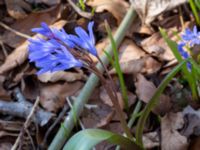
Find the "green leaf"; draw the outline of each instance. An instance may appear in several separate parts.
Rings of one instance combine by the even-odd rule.
[[[183,61],[176,66],[165,78],[162,82],[157,89],[157,90],[144,109],[142,114],[137,124],[136,135],[136,142],[141,146],[143,145],[142,141],[142,137],[144,126],[149,115],[152,109],[154,108],[158,101],[160,96],[168,84],[172,79],[181,69],[186,63],[187,60],[185,60]]]
[[[121,89],[122,94],[125,106],[125,107],[128,111],[128,98],[127,91],[123,75],[120,65],[119,60],[119,56],[117,48],[116,43],[112,35],[111,29],[110,28],[108,24],[109,23],[105,23],[107,32],[111,42],[113,52],[114,58],[114,62],[115,62],[113,66],[115,69],[118,75],[120,83]]]
[[[182,69],[184,76],[188,82],[191,89],[192,93],[194,99],[198,99],[197,85],[196,81],[194,77],[194,74],[190,73],[187,68],[186,63],[182,68]],[[174,55],[180,64],[183,60],[182,57],[179,52],[177,48],[178,47],[177,43],[168,38],[166,31],[164,29],[160,28],[160,32],[162,35],[162,36],[172,51]]]
[[[197,4],[196,6],[195,4],[195,2],[193,0],[189,0],[189,3],[192,10],[194,16],[196,20],[196,22],[200,27],[200,20],[199,15],[197,9],[198,6],[199,6],[197,2],[196,4]]]
[[[91,150],[94,146],[103,141],[106,141],[113,144],[119,145],[125,149],[128,150],[141,150],[141,148],[131,140],[118,134],[110,132],[105,130],[99,129],[87,129],[77,133],[70,139],[69,140],[63,149],[64,150]]]

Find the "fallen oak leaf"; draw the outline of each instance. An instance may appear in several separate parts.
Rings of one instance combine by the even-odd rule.
[[[21,19],[27,17],[27,12],[26,14],[25,10],[30,11],[31,11],[31,6],[27,3],[22,0],[13,0],[15,1],[11,0],[7,0],[5,1],[8,13],[10,16],[16,19]]]
[[[140,0],[142,1],[135,0],[131,0],[132,4],[134,7],[137,13],[142,21],[143,24],[150,25],[151,22],[160,14],[165,11],[169,10],[186,2],[188,1],[186,0],[175,0],[177,1],[171,0]]]
[[[71,83],[69,83],[65,82],[64,84],[60,83],[44,83],[46,84],[41,83],[40,88],[40,103],[43,107],[44,108],[49,111],[53,112],[57,112],[59,109],[63,107],[66,100],[66,97],[71,96],[78,92],[78,91],[83,85],[83,83],[78,81],[77,82]]]
[[[118,23],[120,23],[124,16],[129,6],[130,5],[126,2],[122,0],[88,0],[86,4],[91,7],[95,8],[95,12],[102,12],[106,10],[109,12],[117,19]]]
[[[85,78],[83,73],[75,73],[71,72],[67,71],[69,72],[61,71],[57,71],[59,72],[47,72],[38,76],[38,79],[42,82],[46,83],[47,82],[55,82],[59,81],[74,82],[72,81],[80,80]]]
[[[27,47],[29,43],[30,42],[26,41],[18,47],[10,54],[8,56],[3,64],[3,65],[0,66],[0,74],[2,74],[20,65],[25,62],[25,61],[28,57],[28,52]],[[62,20],[60,21],[59,21],[52,25],[52,27],[61,28],[66,24],[66,21]],[[36,34],[36,35],[32,37],[34,38],[36,37],[40,34]]]
[[[183,114],[180,112],[176,113],[170,113],[164,116],[161,120],[161,140],[162,138],[161,144],[162,150],[187,150],[188,144],[187,138],[179,133],[178,130],[182,128],[184,124]]]
[[[155,93],[157,89],[155,85],[154,86],[153,82],[147,80],[143,75],[139,74],[137,76],[137,81],[135,85],[136,87],[136,93],[139,99],[146,103],[150,102],[149,101]],[[162,94],[159,99],[159,103],[154,107],[153,112],[157,114],[163,115],[170,110],[170,109],[172,105],[170,99],[167,95]]]

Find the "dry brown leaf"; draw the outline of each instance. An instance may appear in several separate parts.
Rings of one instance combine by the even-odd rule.
[[[7,0],[5,1],[7,9],[7,10],[10,16],[16,19],[21,19],[27,17],[26,11],[31,11],[31,6],[23,0]]]
[[[145,60],[143,59],[139,59],[137,60],[132,60],[128,62],[120,63],[120,65],[121,69],[124,74],[136,74],[140,72],[141,72],[142,68],[144,68],[145,64]],[[110,74],[114,74],[116,73],[115,69],[113,69],[109,71]]]
[[[131,0],[135,9],[137,13],[140,17],[140,18],[144,24],[150,25],[150,24],[157,16],[163,12],[171,9],[177,6],[186,2],[188,1],[186,0],[175,0],[177,1],[171,0]]]
[[[118,23],[120,23],[124,16],[129,6],[129,4],[123,0],[88,0],[86,4],[91,7],[95,8],[95,12],[102,12],[106,10],[111,13],[112,13],[113,16],[117,19]]]
[[[113,107],[113,104],[111,100],[104,87],[101,87],[100,90],[100,99],[106,104],[112,107]],[[127,94],[128,94],[129,106],[130,106],[135,103],[136,99],[136,96],[132,93],[128,91]],[[117,92],[117,94],[119,102],[121,109],[124,109],[125,105],[124,107],[124,103],[122,95],[120,92]]]
[[[142,138],[143,138],[143,142],[145,150],[146,149],[152,149],[159,146],[160,145],[159,142],[159,138],[158,133],[154,131],[155,132],[151,132],[144,134]]]
[[[148,74],[152,74],[156,72],[161,68],[161,64],[153,58],[151,57],[147,57],[143,59],[145,59],[145,66],[142,70],[143,73]]]
[[[187,150],[188,144],[187,138],[186,137],[181,135],[178,131],[178,130],[182,128],[184,124],[183,114],[179,112],[180,113],[170,113],[165,116],[161,119],[161,140],[162,138],[161,144],[162,150]]]
[[[49,11],[38,13],[33,13],[29,14],[26,18],[18,20],[11,25],[10,27],[13,29],[17,30],[17,31],[28,35],[32,35],[32,33],[30,29],[40,26],[41,22],[46,22],[46,23],[51,25],[53,23],[60,17],[61,7],[59,6],[54,8]],[[14,48],[15,48],[21,45],[25,40],[25,38],[18,36],[16,36],[16,34],[10,31],[6,30],[2,36],[1,37],[3,42]]]
[[[0,74],[2,74],[16,67],[17,66],[21,65],[26,60],[28,56],[27,45],[28,47],[28,41],[26,41],[18,47],[9,55],[8,56],[5,61],[3,65],[0,66]],[[51,26],[58,28],[59,28],[63,27],[66,23],[67,22],[62,20],[58,22],[57,22]],[[37,33],[34,37],[38,36],[38,35]]]
[[[140,100],[144,101],[146,103],[150,102],[149,101],[152,97],[156,91],[157,89],[155,85],[150,81],[147,80],[143,75],[139,74],[137,76],[137,81],[135,85],[136,86],[136,90],[137,96],[138,96]],[[163,94],[162,94],[159,99],[159,102],[153,110],[154,113],[158,114],[163,115],[170,110],[170,109],[172,105],[170,101],[170,98],[167,96]]]
[[[32,4],[33,3],[34,3],[38,4],[36,3],[40,4],[38,3],[43,3],[50,6],[56,5],[60,3],[60,0],[31,0]],[[30,0],[29,0],[29,1],[30,1]]]
[[[136,60],[141,58],[145,56],[145,52],[139,47],[131,40],[129,39],[125,39],[122,43],[119,48],[119,55],[120,63],[127,62],[132,60]]]
[[[69,72],[61,71],[57,71],[59,72],[51,72],[53,73],[49,72],[45,73],[38,76],[38,79],[42,82],[46,83],[47,82],[52,82],[63,81],[72,82],[78,80],[80,80],[84,78],[84,74],[82,73],[75,73],[71,72],[67,71]]]
[[[82,119],[81,119],[86,129],[87,128],[93,128],[102,127],[106,125],[112,120],[114,113],[113,111],[108,105],[104,104],[101,102],[100,103],[98,102],[99,103],[95,105],[98,107],[94,108],[93,108],[89,110],[84,110],[84,112],[82,114]],[[94,103],[93,104],[94,106]]]
[[[74,95],[83,85],[83,83],[78,81],[73,83],[69,83],[65,82],[64,84],[59,83],[49,84],[42,84],[42,86],[40,92],[40,102],[43,107],[44,108],[49,111],[53,112],[57,112],[59,109],[63,107],[66,100],[66,97]]]
[[[13,145],[10,143],[6,142],[4,143],[0,143],[0,149],[3,150],[11,150]]]
[[[141,45],[145,51],[153,56],[154,56],[163,61],[163,60],[166,61],[170,61],[174,59],[175,59],[175,58],[171,50],[167,45],[163,38],[162,37],[159,32],[155,33],[153,35],[146,39],[141,42]]]
[[[187,122],[185,127],[184,128],[181,133],[187,137],[190,137],[191,135],[200,136],[200,110],[196,110],[191,107],[192,106],[187,106],[185,109],[184,107],[183,114]]]

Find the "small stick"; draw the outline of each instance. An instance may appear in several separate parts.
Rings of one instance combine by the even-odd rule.
[[[31,36],[29,36],[14,29],[13,29],[7,25],[0,21],[0,26],[1,26],[6,29],[14,33],[19,36],[24,38],[27,39],[31,38]]]
[[[22,129],[22,130],[19,135],[15,142],[15,143],[12,148],[11,150],[16,150],[20,141],[21,138],[23,134],[24,129],[26,131],[31,122],[32,119],[31,119],[33,116],[39,103],[40,99],[38,96],[33,106],[31,111],[26,120]]]
[[[42,149],[46,147],[47,139],[49,135],[55,127],[61,120],[65,114],[68,108],[67,105],[64,105],[64,107],[60,113],[59,114],[59,115],[54,122],[49,128],[46,133],[42,142],[40,145],[41,150]]]
[[[82,10],[73,3],[72,0],[67,0],[68,2],[79,15],[86,18],[91,19],[92,18],[92,14],[87,12],[82,11]]]

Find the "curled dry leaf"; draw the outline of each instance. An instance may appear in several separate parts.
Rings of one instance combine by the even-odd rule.
[[[3,65],[0,66],[0,74],[2,74],[16,67],[17,66],[21,65],[26,60],[28,56],[28,52],[27,48],[28,44],[28,41],[26,41],[18,47],[9,55],[8,56],[5,61]],[[62,20],[60,21],[59,21],[52,25],[54,27],[59,28],[63,27],[66,23],[67,22]],[[38,35],[37,33],[34,37],[38,36]]]
[[[31,6],[23,0],[7,0],[5,1],[7,9],[7,10],[10,16],[16,19],[21,19],[27,17],[26,11],[31,11]]]
[[[137,76],[137,81],[135,85],[136,86],[136,90],[137,96],[138,96],[140,100],[144,101],[146,103],[150,102],[149,101],[152,97],[156,91],[157,89],[155,85],[150,81],[147,80],[143,75],[139,74]],[[163,115],[170,110],[170,109],[172,105],[170,101],[170,98],[167,96],[163,94],[162,94],[159,99],[159,102],[153,110],[154,113],[158,114]]]
[[[142,138],[143,140],[143,142],[145,149],[152,149],[159,146],[160,145],[159,142],[159,137],[157,132],[151,132],[144,134]]]
[[[60,3],[60,0],[28,0],[32,3],[37,3],[35,4],[39,3],[37,4],[43,3],[50,6],[57,5]]]
[[[183,113],[184,117],[185,117],[187,122],[186,125],[182,131],[182,134],[186,136],[186,137],[190,137],[191,135],[200,136],[200,110],[195,110],[190,106],[186,106],[188,107],[184,108]]]
[[[150,25],[150,24],[157,16],[163,12],[171,9],[177,6],[186,2],[188,1],[186,0],[175,0],[177,1],[171,0],[131,0],[136,11],[140,18],[144,24]]]
[[[11,150],[13,145],[13,144],[6,142],[4,143],[0,143],[0,149],[3,150]]]
[[[106,104],[112,107],[113,107],[113,104],[109,96],[104,88],[102,88],[104,87],[100,88],[100,99]],[[130,106],[135,103],[136,100],[136,96],[132,93],[128,91],[127,90],[128,98],[129,106]],[[124,103],[122,95],[120,92],[117,92],[117,94],[119,102],[121,109],[124,109],[125,105],[124,107]]]
[[[59,72],[49,72],[39,75],[38,78],[41,82],[50,82],[63,81],[72,82],[78,80],[80,80],[84,78],[84,74],[82,73],[75,73],[71,72],[67,71],[69,72],[61,71],[57,71]]]
[[[123,0],[88,0],[87,3],[87,5],[92,7],[95,8],[95,12],[102,12],[106,10],[111,13],[112,13],[113,16],[117,19],[118,23],[120,23],[124,16],[129,6],[129,4]]]
[[[184,124],[183,114],[180,112],[178,113],[170,113],[165,116],[161,119],[161,140],[162,138],[161,144],[162,150],[187,150],[188,144],[187,138],[179,133],[178,130],[182,128]]]
[[[24,33],[22,34],[32,35],[32,33],[30,29],[40,26],[41,22],[46,22],[47,24],[51,24],[53,23],[59,18],[61,10],[62,9],[61,6],[59,6],[52,9],[47,12],[33,13],[29,14],[28,17],[27,17],[23,19],[17,20],[11,25],[10,24],[10,28],[14,29],[19,32]],[[3,42],[14,48],[18,47],[19,46],[26,40],[25,38],[20,36],[16,36],[16,34],[8,30],[6,30],[1,36]]]
[[[73,83],[69,83],[65,82],[64,84],[59,83],[47,84],[41,84],[40,97],[40,102],[43,107],[44,108],[49,111],[53,112],[57,112],[59,109],[63,107],[66,100],[66,97],[74,95],[83,85],[83,83],[78,81]]]
[[[120,44],[119,51],[119,55],[120,63],[127,62],[131,60],[136,60],[141,58],[145,56],[146,55],[144,51],[133,42],[133,41],[129,39],[125,39],[121,45]]]
[[[92,108],[89,110],[84,110],[83,114],[82,112],[82,116],[81,118],[83,119],[81,119],[83,123],[85,128],[93,128],[102,127],[106,125],[112,120],[114,113],[114,112],[109,106],[105,104],[100,101],[100,102],[97,103],[99,104],[93,104],[95,103],[91,104],[94,105],[98,106],[96,108]]]
[[[159,32],[154,33],[153,35],[148,38],[147,38],[141,42],[141,45],[146,52],[151,55],[158,58],[159,59],[163,61],[170,61],[174,59],[175,59],[175,58],[170,48],[169,48]]]

